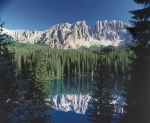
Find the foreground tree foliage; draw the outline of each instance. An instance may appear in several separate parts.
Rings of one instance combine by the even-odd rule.
[[[131,46],[131,50],[133,50],[137,57],[135,58],[131,58],[132,62],[131,66],[132,68],[130,72],[129,73],[129,77],[130,75],[129,81],[126,82],[124,87],[126,92],[124,95],[126,97],[128,105],[124,108],[127,112],[127,114],[123,116],[120,122],[123,123],[150,123],[150,105],[149,107],[150,101],[150,96],[149,98],[150,90],[150,5],[150,1],[148,0],[135,0],[133,1],[139,4],[144,4],[144,8],[139,10],[130,11],[131,14],[133,14],[131,24],[134,26],[127,29],[132,35],[134,39],[134,44],[135,45]]]
[[[89,110],[90,114],[87,119],[93,123],[109,123],[114,120],[112,116],[115,112],[113,111],[113,107],[114,107],[112,103],[111,105],[111,100],[112,100],[110,92],[109,87],[110,84],[108,80],[109,80],[110,76],[108,72],[108,70],[107,72],[105,66],[101,65],[99,70],[98,75],[95,79],[97,81],[96,84],[93,84],[93,89],[92,100],[88,103],[92,104],[93,107],[94,108]]]
[[[6,34],[2,33],[3,29],[5,23],[0,20],[0,122],[10,123],[13,117],[13,113],[12,115],[13,110],[16,106],[17,105],[16,102],[18,99],[18,84],[17,82],[15,70],[16,70],[16,65],[14,61],[14,53],[10,52],[8,49],[8,44],[9,46],[11,39],[12,41],[11,37]]]
[[[24,62],[23,57],[22,58],[20,63],[22,67],[21,68],[20,70],[17,68],[19,65],[15,59],[16,55],[14,52],[10,52],[10,47],[7,45],[12,45],[12,38],[6,34],[2,33],[3,29],[5,23],[0,20],[0,122],[5,123],[44,123],[48,122],[48,123],[52,122],[52,116],[49,111],[52,109],[52,102],[49,101],[50,89],[50,84],[48,76],[47,69],[45,66],[45,54],[42,54],[41,51],[36,51],[32,54],[31,55],[31,61],[29,62]]]
[[[23,84],[23,88],[22,88],[24,92],[21,98],[20,103],[17,108],[15,112],[16,115],[19,114],[15,122],[21,123],[19,122],[30,123],[44,123],[48,122],[49,123],[53,122],[52,119],[52,115],[47,111],[50,111],[52,109],[52,105],[53,105],[51,101],[49,101],[50,89],[50,83],[46,69],[45,64],[45,55],[40,52],[42,51],[38,50],[32,54],[32,55],[30,63],[24,62],[23,58],[21,63],[22,67],[21,74],[22,72]]]

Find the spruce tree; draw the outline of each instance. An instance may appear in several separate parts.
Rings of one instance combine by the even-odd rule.
[[[133,26],[126,29],[131,33],[131,34],[133,38],[133,45],[129,47],[134,51],[135,55],[136,53],[136,58],[132,58],[131,71],[129,72],[129,76],[130,76],[129,80],[126,82],[124,87],[126,92],[124,95],[126,98],[127,105],[125,109],[127,113],[121,118],[120,122],[123,123],[150,123],[150,105],[149,107],[150,101],[150,96],[149,98],[150,90],[150,5],[150,0],[133,0],[138,4],[144,4],[144,8],[138,10],[130,11],[131,14],[133,14],[132,19],[134,19],[130,21]]]
[[[16,122],[21,123],[19,122],[32,123],[44,123],[48,122],[48,123],[52,122],[52,116],[49,112],[52,108],[53,103],[48,99],[50,94],[50,82],[48,76],[47,69],[45,63],[45,56],[42,52],[41,50],[37,50],[34,55],[33,53],[30,58],[30,62],[25,62],[22,56],[22,71],[24,82],[27,83],[23,85],[25,85],[24,88],[25,94],[24,92],[23,97],[21,103],[16,112],[16,114],[19,113],[18,117]]]
[[[109,92],[109,84],[108,80],[109,76],[108,72],[105,70],[106,68],[101,66],[100,69],[98,78],[94,78],[97,80],[96,84],[93,84],[94,87],[93,88],[92,100],[88,103],[92,104],[93,107],[94,108],[89,110],[90,114],[87,119],[93,123],[111,123],[109,122],[113,121],[112,114],[114,113],[113,110],[113,105],[111,104],[110,103],[112,99]]]
[[[10,123],[12,121],[13,117],[13,109],[16,107],[17,103],[16,103],[18,95],[18,87],[16,79],[16,75],[15,70],[16,66],[14,61],[14,53],[10,52],[8,49],[8,45],[12,43],[12,38],[3,32],[3,30],[5,23],[0,20],[0,122]]]

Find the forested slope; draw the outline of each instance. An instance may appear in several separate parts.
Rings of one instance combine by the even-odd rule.
[[[130,68],[129,64],[131,63],[129,56],[131,57],[135,57],[132,51],[128,48],[122,47],[124,48],[118,48],[111,46],[100,48],[96,47],[96,48],[91,47],[91,49],[85,48],[81,48],[77,50],[70,49],[66,50],[60,49],[52,49],[45,45],[31,44],[27,43],[27,44],[15,42],[8,48],[12,51],[15,52],[15,62],[16,60],[18,66],[17,73],[20,73],[21,69],[24,69],[21,67],[31,64],[32,61],[36,54],[35,53],[36,50],[41,49],[41,52],[43,52],[46,63],[47,71],[49,75],[49,77],[54,78],[58,78],[61,76],[82,75],[93,75],[98,69],[99,64],[101,64],[105,65],[110,74],[121,75],[125,75],[125,74]]]

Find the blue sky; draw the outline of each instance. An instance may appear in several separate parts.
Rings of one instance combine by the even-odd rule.
[[[97,20],[103,21],[106,20],[110,21],[113,20],[119,20],[128,23],[132,15],[127,11],[139,9],[141,8],[141,6],[133,2],[133,0],[0,0],[0,16],[2,20],[6,22],[6,23],[5,27],[9,29],[31,30],[45,30],[51,27],[56,24],[68,22],[69,23],[74,23],[77,21],[81,21],[85,20],[87,24],[89,27],[94,26]]]

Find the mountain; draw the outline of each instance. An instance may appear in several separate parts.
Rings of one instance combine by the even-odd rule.
[[[11,31],[12,30],[4,31],[6,32],[13,37],[14,40],[18,40],[20,42],[25,43],[29,42],[33,44],[34,43],[42,44],[46,44],[53,48],[55,47],[60,48],[69,49],[67,48],[75,49],[80,48],[78,47],[84,46],[88,47],[92,45],[102,45],[106,46],[109,45],[118,46],[126,44],[131,42],[131,36],[127,30],[125,29],[128,25],[119,21],[115,21],[115,20],[108,22],[106,19],[104,22],[100,21],[97,21],[95,26],[88,28],[85,21],[76,21],[78,22],[72,24],[66,23],[54,25],[54,26],[44,31],[39,31],[33,30],[35,31],[30,31],[26,30],[26,31],[15,30]]]
[[[90,98],[89,94],[83,95],[79,94],[81,95],[75,94],[57,94],[59,95],[50,96],[50,100],[54,102],[54,104],[55,104],[53,108],[56,110],[60,111],[69,112],[67,111],[72,111],[78,114],[85,114],[85,113],[88,108],[88,102],[90,101],[91,97]]]
[[[92,108],[90,104],[88,103],[91,99],[91,96],[88,94],[83,95],[81,94],[59,94],[51,96],[50,97],[50,101],[53,101],[55,105],[53,107],[55,110],[67,112],[70,111],[72,111],[78,114],[85,114],[86,111],[89,107]],[[114,112],[119,113],[124,113],[124,110],[122,106],[127,104],[125,102],[125,101],[123,97],[118,96],[117,97],[116,95],[111,97],[116,98],[110,102],[110,104],[114,104]]]

